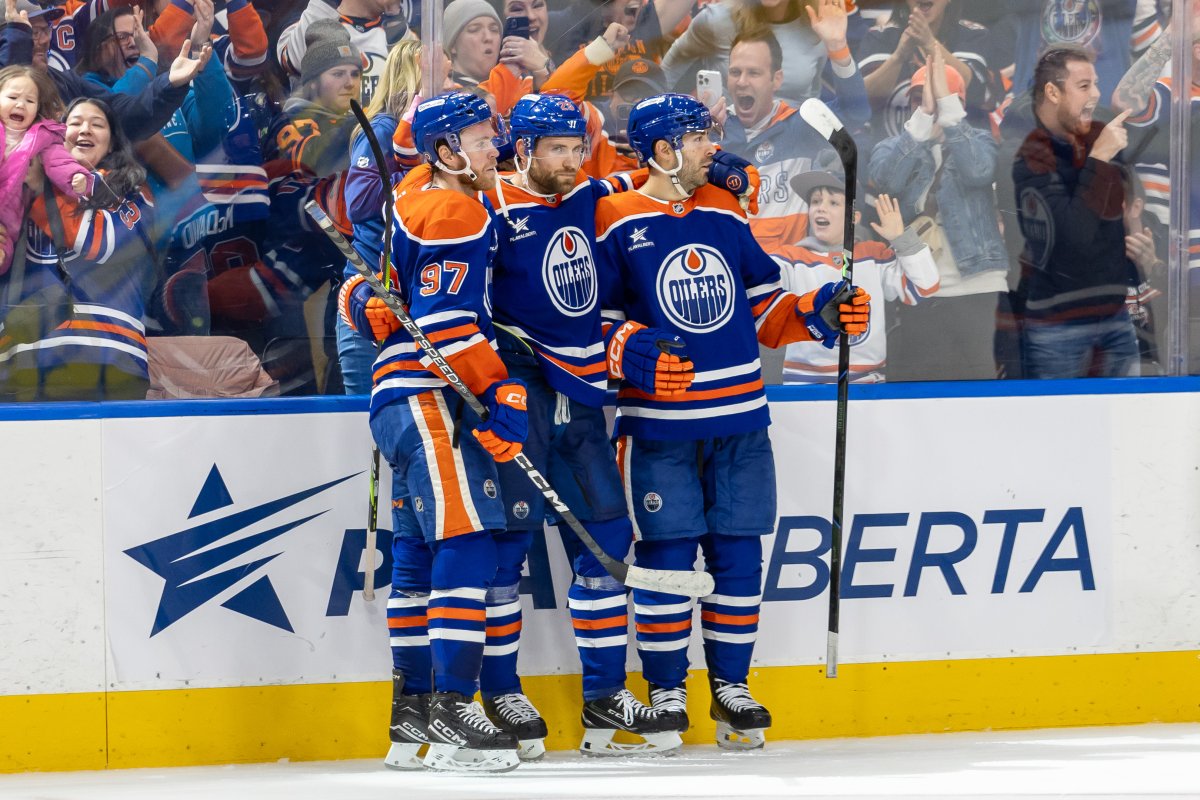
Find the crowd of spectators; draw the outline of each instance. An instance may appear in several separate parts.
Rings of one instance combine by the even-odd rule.
[[[796,286],[827,278],[839,249],[845,191],[836,157],[797,111],[807,98],[823,98],[855,135],[860,158],[856,213],[865,279],[879,285],[872,328],[852,349],[856,381],[1128,376],[1163,372],[1171,106],[1169,4],[1166,0],[586,0],[452,0],[443,6],[440,47],[422,46],[419,0],[5,0],[0,42],[0,347],[0,400],[25,400],[365,393],[370,390],[374,346],[337,321],[332,300],[350,268],[303,210],[316,200],[369,263],[379,260],[383,184],[350,107],[361,102],[397,176],[418,163],[408,123],[430,73],[485,97],[502,116],[527,92],[561,93],[581,105],[588,123],[587,173],[599,178],[639,166],[623,132],[630,108],[646,96],[672,91],[696,95],[709,105],[728,150],[754,163],[761,181],[752,232]],[[768,377],[807,385],[833,380],[834,367],[816,355],[789,351],[785,357],[763,356]],[[1190,181],[1192,216],[1200,215],[1199,181]],[[1194,79],[1200,81],[1200,44],[1193,47]]]

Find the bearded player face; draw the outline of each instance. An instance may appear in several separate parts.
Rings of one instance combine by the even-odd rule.
[[[533,190],[542,194],[566,194],[575,184],[578,171],[581,167],[585,154],[585,146],[582,137],[544,137],[536,141],[532,156],[529,160],[528,179]]]

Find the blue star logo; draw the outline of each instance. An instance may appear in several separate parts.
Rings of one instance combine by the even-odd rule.
[[[236,534],[286,509],[360,474],[356,473],[242,511],[238,511],[124,551],[130,557],[165,580],[151,635],[156,635],[229,588],[254,575],[282,553],[276,553],[220,571],[215,571],[242,555],[326,513],[330,509],[289,521],[265,531],[235,539]],[[222,607],[289,632],[294,630],[268,575],[263,574],[222,603]],[[235,504],[215,463],[188,514],[189,519]]]

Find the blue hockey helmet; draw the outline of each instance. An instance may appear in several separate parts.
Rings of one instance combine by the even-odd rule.
[[[455,91],[443,94],[419,104],[415,111],[412,123],[414,142],[420,151],[432,162],[438,162],[437,144],[442,141],[446,142],[454,152],[462,153],[458,134],[465,129],[481,122],[491,122],[494,127],[493,145],[500,147],[508,141],[507,130],[502,119],[494,116],[489,105],[484,99],[469,93]]]
[[[647,98],[636,104],[630,113],[627,128],[629,142],[641,161],[647,163],[653,158],[655,141],[666,140],[676,151],[681,148],[683,136],[687,133],[708,131],[713,125],[711,115],[707,107],[694,98],[683,94],[668,93]]]
[[[557,95],[528,94],[520,98],[513,108],[510,117],[510,125],[513,137],[526,139],[530,144],[543,137],[586,137],[586,123],[578,106],[568,98]]]

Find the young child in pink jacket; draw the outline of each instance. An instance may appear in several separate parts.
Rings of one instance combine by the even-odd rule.
[[[90,195],[95,178],[91,171],[73,158],[64,147],[65,126],[54,119],[62,105],[54,84],[42,73],[28,66],[11,66],[0,70],[0,127],[4,140],[3,152],[0,156],[0,224],[9,233],[0,243],[0,275],[6,274],[12,263],[14,244],[24,223],[24,182],[34,160],[39,158],[46,174],[57,188],[78,198]]]

